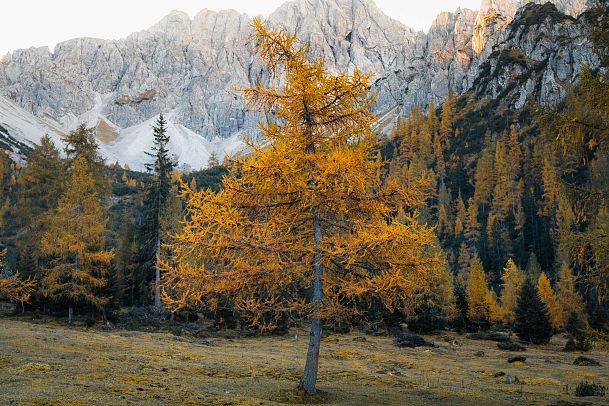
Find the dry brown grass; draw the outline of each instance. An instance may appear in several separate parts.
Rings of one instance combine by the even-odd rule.
[[[118,404],[217,405],[323,404],[334,405],[487,405],[553,404],[560,399],[574,401],[573,391],[578,382],[585,379],[606,384],[609,380],[609,353],[596,350],[588,355],[601,362],[601,367],[579,367],[571,364],[577,355],[559,351],[565,340],[556,336],[551,345],[530,347],[525,354],[528,360],[520,365],[507,364],[508,352],[498,350],[493,342],[468,340],[459,336],[460,347],[447,344],[437,337],[427,337],[441,346],[436,349],[423,348],[409,349],[396,348],[389,337],[367,337],[364,342],[359,334],[333,336],[323,342],[320,366],[319,395],[306,399],[295,389],[303,366],[306,342],[302,331],[298,340],[291,337],[271,337],[238,339],[212,338],[209,345],[163,333],[113,331],[109,333],[94,329],[69,328],[61,324],[36,324],[15,320],[0,320],[0,404],[35,405],[113,405]],[[506,384],[506,377],[492,377],[498,370],[518,377],[521,384]],[[587,398],[594,403],[601,404],[607,399]],[[472,355],[479,350],[486,352],[484,358]],[[565,393],[567,384],[571,394]]]

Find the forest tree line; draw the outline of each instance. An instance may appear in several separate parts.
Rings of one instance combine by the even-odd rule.
[[[161,162],[165,165],[159,172],[154,168],[147,174],[131,171],[126,163],[123,168],[117,163],[105,164],[99,153],[94,129],[82,126],[61,138],[66,147],[61,152],[48,136],[43,137],[27,158],[27,162],[13,161],[3,154],[1,163],[3,204],[2,211],[3,278],[0,279],[0,293],[14,301],[38,307],[43,312],[71,313],[76,305],[87,314],[100,315],[123,306],[144,306],[150,303],[150,296],[155,290],[154,268],[157,248],[155,231],[166,237],[176,231],[183,211],[178,192],[178,183],[185,180],[196,190],[198,178],[204,187],[216,188],[220,177],[225,172],[214,153],[210,158],[210,167],[204,180],[200,172],[182,176],[165,149],[152,151],[151,163]],[[166,131],[162,116],[154,130],[160,130],[154,145],[163,147],[167,139],[159,139]],[[158,210],[158,202],[162,202],[163,208]]]

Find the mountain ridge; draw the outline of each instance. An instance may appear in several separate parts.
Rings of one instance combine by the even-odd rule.
[[[37,117],[42,118],[67,131],[84,121],[91,126],[103,126],[107,133],[100,141],[109,161],[127,159],[132,167],[142,169],[145,146],[151,137],[142,127],[162,111],[171,119],[177,132],[204,139],[191,141],[198,149],[196,154],[175,153],[177,160],[193,168],[204,167],[211,153],[236,152],[238,134],[253,134],[261,117],[258,113],[246,110],[240,97],[233,89],[271,80],[270,75],[257,58],[253,45],[248,41],[250,18],[246,14],[231,10],[217,12],[203,9],[192,18],[186,13],[174,11],[148,29],[133,33],[120,40],[78,38],[62,42],[52,52],[46,47],[14,51],[0,60],[0,95]],[[329,68],[335,70],[361,69],[376,72],[372,90],[378,95],[375,112],[379,114],[389,111],[404,115],[415,105],[426,105],[429,100],[439,104],[451,88],[459,94],[471,88],[483,64],[493,53],[493,48],[506,39],[501,38],[520,3],[515,0],[484,0],[480,12],[463,9],[439,14],[427,34],[416,32],[381,12],[372,1],[365,0],[297,0],[285,3],[268,16],[271,26],[284,26],[298,35],[301,40],[310,42],[313,53],[323,56]],[[141,151],[124,151],[118,146],[127,144],[134,148],[141,144]],[[565,10],[570,3],[558,0],[557,4]]]

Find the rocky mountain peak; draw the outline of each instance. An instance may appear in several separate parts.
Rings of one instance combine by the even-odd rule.
[[[172,35],[190,33],[191,25],[191,20],[189,15],[182,11],[174,10],[146,31],[153,33],[160,33],[166,35]]]
[[[161,110],[170,121],[174,137],[183,141],[173,146],[178,159],[195,167],[204,166],[211,151],[220,154],[236,150],[240,135],[256,133],[259,113],[246,110],[236,89],[269,80],[269,72],[262,66],[249,42],[251,17],[233,10],[219,11],[202,10],[191,19],[186,13],[175,10],[149,29],[137,32],[121,40],[78,38],[58,44],[52,53],[46,48],[33,48],[11,52],[0,60],[0,96],[24,111],[28,121],[37,116],[42,125],[69,131],[81,122],[111,130],[113,135],[99,140],[109,159],[129,162],[133,168],[142,168],[143,153],[151,138],[150,125]],[[268,17],[271,26],[283,26],[311,44],[312,52],[323,56],[329,69],[347,71],[356,67],[374,73],[372,90],[377,94],[375,111],[380,117],[378,129],[390,128],[395,115],[407,113],[414,105],[426,106],[430,100],[440,103],[451,88],[460,94],[472,88],[497,47],[521,47],[526,58],[539,59],[541,50],[525,44],[527,37],[523,34],[520,40],[508,40],[509,26],[520,2],[516,0],[483,0],[480,12],[463,9],[439,14],[427,34],[416,32],[386,15],[371,0],[294,0],[285,3]],[[572,65],[572,50],[558,51],[554,42],[547,47],[560,55],[551,71],[545,71],[545,84],[561,82],[553,76],[570,77],[565,66]],[[545,26],[539,33],[544,38],[553,38],[560,33],[568,44],[583,35],[580,28],[558,25],[554,28]],[[560,10],[577,13],[589,0],[564,1],[555,0]],[[558,84],[547,87],[547,99],[560,94]],[[578,57],[588,61],[589,49],[583,46]],[[493,95],[491,84],[484,88]]]
[[[563,13],[571,16],[576,17],[583,13],[587,9],[595,4],[595,0],[554,0],[550,1],[546,0],[520,0],[519,6],[523,6],[529,3],[542,4],[549,2],[553,3],[559,11]]]
[[[497,13],[507,17],[508,18],[512,18],[515,14],[519,6],[519,2],[516,0],[482,0],[481,5],[479,11],[480,16],[486,15],[490,13]]]

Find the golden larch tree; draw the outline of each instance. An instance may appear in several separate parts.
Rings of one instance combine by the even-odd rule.
[[[575,279],[570,267],[564,262],[561,267],[558,280],[556,286],[556,292],[557,300],[560,310],[557,321],[558,326],[561,328],[565,325],[568,315],[572,312],[576,312],[584,316],[584,306],[582,298],[575,288]]]
[[[107,304],[107,299],[99,294],[99,290],[107,284],[108,268],[114,252],[105,249],[105,236],[107,232],[107,215],[100,202],[94,177],[84,157],[78,157],[74,161],[65,193],[61,199],[57,208],[49,217],[49,224],[42,237],[41,245],[43,252],[51,258],[42,278],[43,294],[52,300],[68,302],[69,321],[72,320],[74,304],[81,302],[88,303],[100,308]]]
[[[32,278],[22,279],[18,273],[8,276],[2,276],[2,271],[5,265],[6,248],[1,250],[0,251],[0,299],[4,299],[13,302],[21,303],[22,305],[30,299],[31,295],[35,290],[35,280]]]
[[[442,283],[444,263],[434,242],[433,230],[417,222],[415,213],[410,211],[398,222],[393,216],[402,208],[419,207],[427,196],[419,188],[429,184],[425,178],[402,187],[393,181],[382,182],[381,163],[374,148],[376,139],[370,129],[375,117],[370,111],[374,101],[369,94],[370,76],[356,69],[350,74],[332,74],[325,70],[323,59],[309,59],[308,47],[298,44],[296,37],[283,30],[271,31],[259,19],[253,22],[254,36],[262,59],[273,72],[285,74],[281,86],[259,86],[243,90],[248,107],[264,111],[269,121],[260,125],[262,136],[260,142],[248,141],[252,151],[247,158],[236,158],[218,193],[207,190],[196,192],[184,185],[187,208],[186,222],[172,249],[176,266],[166,266],[164,302],[173,309],[195,305],[215,308],[227,300],[246,317],[263,328],[270,327],[288,313],[311,320],[310,340],[301,386],[307,394],[315,393],[323,320],[348,317],[358,313],[358,303],[377,300],[390,310],[413,311],[430,287]]]
[[[0,277],[0,299],[5,299],[9,301],[22,304],[29,301],[30,298],[35,289],[35,283],[33,279],[22,280],[19,276],[19,273],[14,275],[5,277]]]
[[[500,310],[502,322],[508,325],[512,325],[515,319],[515,312],[520,291],[525,280],[525,276],[524,272],[520,270],[513,260],[509,259],[504,267],[502,275],[503,287],[500,300],[501,305]]]
[[[479,319],[487,323],[498,318],[499,311],[494,293],[489,288],[483,266],[478,256],[474,256],[470,263],[468,283],[466,292],[467,294],[468,310],[467,314],[470,319]]]
[[[546,272],[541,272],[537,284],[539,293],[542,300],[548,309],[550,316],[552,326],[555,330],[559,330],[562,326],[563,320],[562,311],[559,305],[555,294],[551,286],[550,282],[545,273]]]

